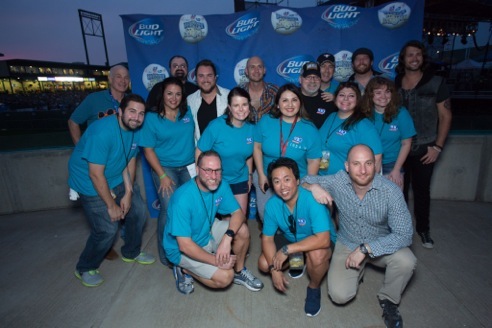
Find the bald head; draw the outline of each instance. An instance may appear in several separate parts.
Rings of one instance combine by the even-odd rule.
[[[263,60],[259,57],[258,56],[254,56],[249,58],[246,64],[245,73],[249,80],[249,81],[254,82],[261,82],[263,79],[266,72],[266,71]]]
[[[359,145],[352,146],[349,151],[347,157],[347,161],[349,161],[350,163],[351,158],[355,157],[362,154],[370,158],[374,161],[375,161],[375,157],[374,153],[370,147],[366,145],[362,144],[357,144]]]

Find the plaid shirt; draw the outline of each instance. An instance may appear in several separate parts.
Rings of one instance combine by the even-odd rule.
[[[278,87],[275,84],[262,82],[264,86],[260,102],[260,108],[255,110],[254,116],[256,124],[260,120],[262,116],[270,111],[274,106],[275,98],[278,91]],[[244,89],[249,93],[249,82],[248,82],[240,86]]]
[[[318,184],[324,189],[331,193],[339,209],[339,222],[340,226],[337,239],[339,241],[350,249],[355,249],[362,243],[367,243],[375,257],[394,253],[400,249],[411,245],[413,232],[412,220],[401,190],[393,183],[383,176],[376,174],[371,187],[361,201],[355,193],[349,175],[343,170],[333,175],[323,176],[306,176],[301,182],[312,184]]]

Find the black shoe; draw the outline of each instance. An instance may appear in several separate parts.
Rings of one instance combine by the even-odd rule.
[[[432,249],[434,246],[434,242],[430,236],[430,232],[428,231],[426,232],[418,232],[418,234],[420,237],[422,241],[422,246],[425,248]]]
[[[388,300],[379,300],[381,308],[382,306],[383,312],[382,316],[384,319],[384,321],[387,328],[401,328],[403,327],[403,323],[402,318],[399,312],[398,307],[397,305]]]

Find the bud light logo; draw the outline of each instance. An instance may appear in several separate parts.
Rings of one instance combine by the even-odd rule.
[[[278,74],[289,82],[296,84],[298,83],[300,72],[301,74],[302,67],[306,62],[314,61],[313,57],[309,55],[302,55],[289,58],[284,61],[277,66],[277,74]]]
[[[336,66],[334,74],[334,79],[340,82],[345,81],[353,74],[351,59],[352,55],[350,51],[343,50],[334,55],[335,56]]]
[[[169,75],[166,69],[162,66],[158,64],[149,64],[144,70],[142,76],[142,81],[147,91],[150,91],[155,84],[163,80],[169,76]]]
[[[248,82],[249,80],[245,74],[246,62],[247,64],[248,58],[243,59],[237,63],[234,69],[234,78],[237,85],[242,85]]]
[[[128,31],[130,35],[134,38],[139,42],[148,45],[155,45],[159,43],[163,40],[164,36],[163,29],[161,26],[160,21],[154,18],[147,18],[136,23],[130,26]]]
[[[260,23],[259,17],[259,13],[250,13],[242,16],[231,24],[226,28],[226,33],[233,38],[237,40],[243,40],[248,38],[258,32]]]
[[[206,20],[203,16],[199,15],[184,15],[180,17],[179,26],[180,33],[183,40],[190,43],[196,43],[201,41],[207,36],[208,32],[208,25]]]
[[[302,19],[300,15],[293,11],[289,9],[282,9],[271,13],[271,23],[273,28],[277,33],[284,34],[291,34],[297,31],[302,25]]]
[[[195,68],[193,68],[193,69],[189,71],[188,76],[188,80],[191,81],[196,84],[196,79]]]
[[[347,5],[333,5],[329,7],[322,13],[321,18],[330,24],[333,28],[340,29],[344,29],[349,28],[353,26],[358,23],[361,13],[358,7]]]
[[[378,65],[378,69],[383,73],[391,77],[395,77],[395,69],[398,64],[399,58],[399,54],[400,53],[396,52],[392,54],[381,60]]]
[[[404,25],[408,21],[410,17],[411,11],[410,7],[406,4],[401,2],[396,2],[388,5],[379,10],[378,11],[378,18],[381,25],[389,29],[395,29]]]

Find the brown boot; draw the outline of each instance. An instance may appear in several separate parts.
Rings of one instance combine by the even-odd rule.
[[[113,249],[115,248],[111,248],[107,253],[105,257],[105,259],[109,260],[112,261],[110,260],[115,260],[119,258],[119,257],[118,253]]]

